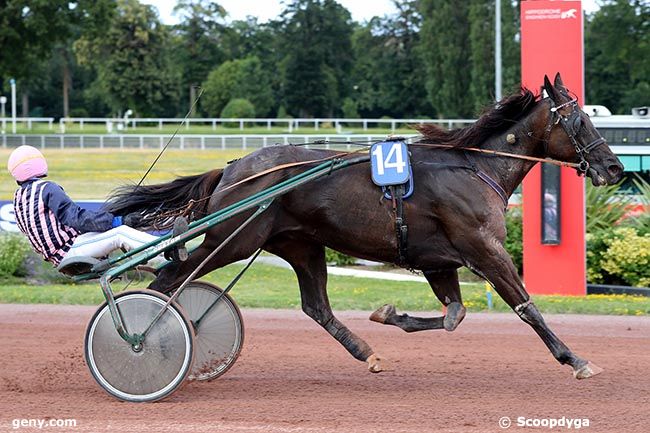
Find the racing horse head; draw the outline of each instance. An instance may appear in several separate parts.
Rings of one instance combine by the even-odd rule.
[[[623,174],[623,165],[609,147],[606,141],[599,133],[592,123],[588,115],[580,109],[577,98],[571,96],[562,81],[560,74],[557,73],[553,85],[546,75],[544,79],[544,89],[548,96],[548,114],[544,140],[545,156],[563,161],[578,163],[578,173],[589,177],[595,186],[611,185],[620,181]]]

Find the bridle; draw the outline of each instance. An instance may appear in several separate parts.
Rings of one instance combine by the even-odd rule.
[[[549,121],[545,133],[544,141],[545,153],[548,154],[548,145],[551,131],[554,125],[559,123],[567,135],[573,145],[576,152],[580,158],[580,162],[577,166],[576,169],[580,175],[586,175],[590,167],[589,163],[586,159],[586,155],[595,148],[602,144],[606,143],[606,139],[599,135],[596,139],[584,146],[577,138],[578,133],[582,125],[582,121],[577,101],[577,97],[556,106],[553,100],[549,97],[550,103],[550,112]],[[572,106],[571,112],[566,116],[562,115],[559,110],[568,106]]]

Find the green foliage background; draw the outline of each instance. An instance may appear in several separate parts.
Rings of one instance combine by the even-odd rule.
[[[194,115],[217,116],[231,98],[244,98],[253,102],[257,116],[273,116],[283,108],[288,115],[306,117],[339,116],[356,111],[360,117],[416,118],[420,117],[473,118],[486,106],[494,103],[494,0],[394,0],[396,12],[361,22],[353,21],[349,11],[334,0],[290,0],[284,3],[284,11],[275,19],[262,24],[253,19],[229,21],[226,9],[212,0],[178,0],[175,9],[179,24],[163,25],[154,8],[134,0],[9,0],[0,10],[0,92],[7,92],[9,77],[18,80],[19,108],[23,115],[58,116],[74,113],[102,117],[123,114],[128,108],[140,116],[183,116],[198,93],[198,86],[205,86],[204,101]],[[614,113],[629,113],[631,107],[647,105],[650,92],[650,3],[645,0],[603,0],[599,10],[585,17],[586,89],[588,103],[607,105]],[[504,95],[517,90],[520,72],[519,1],[501,1]]]

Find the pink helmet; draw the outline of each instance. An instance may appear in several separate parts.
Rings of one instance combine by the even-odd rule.
[[[43,176],[47,175],[48,171],[47,163],[44,157],[40,151],[34,147],[27,145],[22,145],[15,149],[10,156],[7,164],[8,170],[15,179],[19,182],[23,182],[31,178]]]

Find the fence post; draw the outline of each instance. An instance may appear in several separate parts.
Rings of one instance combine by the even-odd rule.
[[[124,136],[122,135],[118,136],[120,137],[120,149],[123,149],[124,145]]]
[[[103,149],[104,147],[104,135],[100,135],[100,149]]]
[[[244,128],[244,121],[240,119],[239,124],[240,122],[240,130],[243,130]]]
[[[164,146],[164,143],[163,136],[159,136],[159,142],[160,144],[159,145],[161,150]]]
[[[268,141],[267,136],[263,136],[262,139],[263,137],[263,147],[267,147]]]
[[[244,136],[240,136],[242,137],[242,141],[243,149],[246,150],[247,148],[247,139],[245,135]]]
[[[64,149],[64,137],[62,134],[60,137],[60,148],[63,149]]]
[[[185,146],[184,140],[184,136],[181,135],[179,138],[180,138],[180,149],[183,150]]]
[[[204,150],[205,150],[205,136],[201,136],[200,139],[201,145],[201,149]]]
[[[43,134],[41,137],[41,148],[44,149],[45,147],[45,137]]]
[[[50,118],[48,121],[48,129],[51,130],[53,129],[53,118]]]
[[[190,118],[188,118],[186,124],[185,123],[186,129],[187,130],[191,129],[190,128],[190,122],[191,122]]]
[[[267,130],[271,130],[271,120],[267,120]]]
[[[141,135],[139,138],[140,149],[144,149],[144,136]]]
[[[212,129],[215,130],[216,130],[216,120],[213,119],[212,122]]]
[[[159,130],[162,130],[163,128],[163,123],[162,119],[159,119]]]
[[[83,149],[84,147],[84,136],[82,135],[80,135],[80,148]]]
[[[29,117],[27,122],[28,126],[28,130],[32,130],[32,119],[30,118]]]
[[[84,128],[84,120],[82,119],[80,119],[80,130],[83,130]]]
[[[225,150],[226,148],[225,136],[221,136],[221,146],[222,150]]]

